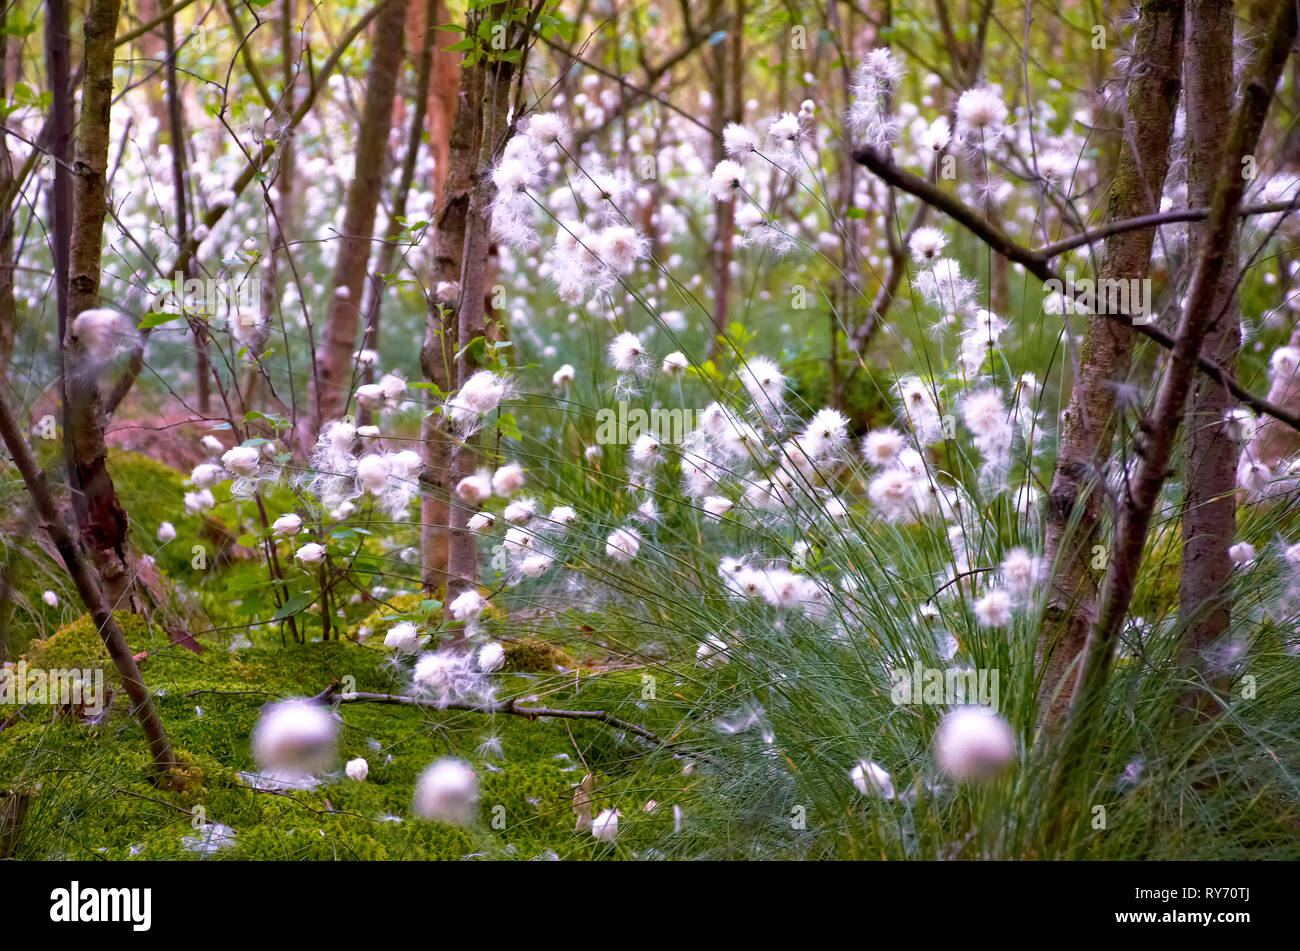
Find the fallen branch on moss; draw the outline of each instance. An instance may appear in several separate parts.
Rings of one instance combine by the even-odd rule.
[[[339,683],[333,683],[313,699],[322,703],[371,703],[413,706],[433,709],[519,716],[532,720],[543,718],[593,720],[614,728],[626,731],[669,750],[680,750],[680,744],[672,740],[666,740],[644,727],[600,710],[573,710],[519,705],[512,699],[485,705],[459,702],[441,703],[404,695],[355,692],[343,692]],[[716,761],[703,752],[681,751],[681,755],[690,756],[715,765]]]

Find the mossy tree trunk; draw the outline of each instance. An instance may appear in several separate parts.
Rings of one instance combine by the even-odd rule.
[[[1038,644],[1041,679],[1041,721],[1050,730],[1058,725],[1073,696],[1071,681],[1095,614],[1099,570],[1106,564],[1106,550],[1101,544],[1104,491],[1115,429],[1116,396],[1129,374],[1135,337],[1133,329],[1104,315],[1089,319],[1068,404],[1062,415],[1058,454],[1049,496],[1044,561],[1052,573],[1048,602]],[[1108,203],[1108,219],[1115,220],[1157,212],[1169,163],[1169,149],[1181,83],[1184,18],[1183,0],[1145,0],[1141,7],[1127,89],[1121,153]],[[1148,275],[1155,232],[1144,228],[1107,238],[1099,279],[1142,280]]]

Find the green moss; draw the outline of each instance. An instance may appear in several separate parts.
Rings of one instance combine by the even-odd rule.
[[[317,789],[278,795],[252,790],[246,773],[255,771],[248,740],[262,707],[278,697],[311,695],[346,677],[362,692],[395,692],[402,688],[386,652],[347,641],[232,651],[210,642],[200,655],[166,643],[166,634],[129,615],[120,616],[133,650],[147,652],[139,664],[189,780],[181,789],[160,790],[151,785],[147,745],[121,698],[99,727],[35,716],[9,727],[0,746],[0,791],[23,789],[27,797],[22,829],[9,847],[18,858],[199,859],[182,844],[202,821],[223,823],[236,831],[234,846],[207,857],[219,859],[459,859],[471,856],[527,859],[552,853],[566,859],[627,852],[671,820],[671,803],[689,801],[679,762],[665,752],[591,720],[550,720],[361,703],[341,705],[340,761],[365,756],[371,773],[363,784],[336,775]],[[535,674],[498,674],[498,695],[581,709],[603,708],[669,736],[684,716],[679,697],[647,703],[638,670],[613,674],[580,676]],[[434,759],[451,754],[469,761],[480,776],[479,821],[468,830],[417,819],[411,809],[417,777]],[[590,770],[598,775],[596,808],[618,807],[625,816],[615,848],[574,831],[572,788]],[[32,647],[31,656],[45,663],[78,664],[104,656],[92,623],[85,617]],[[653,815],[640,810],[649,798],[663,804]],[[687,689],[674,683],[664,693]]]
[[[553,671],[558,668],[571,669],[577,665],[574,659],[563,649],[549,642],[534,637],[515,641],[503,641],[502,645],[505,652],[504,670],[515,672],[540,672]]]
[[[62,669],[102,667],[112,675],[112,664],[97,625],[87,613],[61,628],[48,638],[32,640],[23,656],[31,667]],[[164,631],[152,627],[141,616],[128,612],[115,612],[114,617],[134,652],[146,651],[169,645],[169,639]]]

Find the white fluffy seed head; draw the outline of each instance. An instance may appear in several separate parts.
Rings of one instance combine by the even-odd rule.
[[[475,818],[478,800],[478,778],[466,762],[455,758],[448,757],[436,761],[422,772],[417,781],[413,807],[415,814],[421,818],[464,826],[470,825]]]
[[[253,755],[262,769],[311,774],[327,772],[335,765],[338,721],[329,710],[314,701],[306,699],[292,699],[271,704],[264,709],[252,737]]]
[[[998,714],[985,708],[968,706],[958,708],[949,713],[940,724],[935,740],[935,752],[937,763],[942,770],[959,781],[990,779],[1008,767],[1015,757],[1015,739],[1011,726]]]
[[[260,460],[260,454],[257,448],[251,447],[236,447],[225,452],[222,456],[222,463],[226,470],[237,476],[251,476],[256,474]]]
[[[850,772],[850,777],[854,785],[863,796],[876,796],[886,800],[891,800],[895,797],[895,793],[890,774],[876,762],[863,759]]]
[[[477,653],[477,663],[480,670],[487,673],[495,672],[501,669],[504,665],[506,657],[504,647],[499,642],[489,642],[481,647]]]
[[[508,497],[523,487],[525,483],[525,477],[521,466],[517,463],[510,463],[497,469],[493,475],[491,482],[493,491],[503,497]]]
[[[1003,589],[992,589],[975,603],[974,612],[978,623],[983,626],[997,628],[1004,627],[1011,622],[1012,614],[1012,601],[1010,595]]]
[[[1241,566],[1249,563],[1255,558],[1256,552],[1255,547],[1247,542],[1239,542],[1229,547],[1229,555],[1234,564]]]
[[[737,195],[744,187],[746,174],[744,166],[732,159],[724,159],[716,165],[711,175],[709,188],[711,196],[720,201],[726,201]]]
[[[92,308],[81,312],[73,319],[69,332],[70,341],[78,350],[81,356],[95,364],[107,362],[113,358],[122,342],[134,334],[131,324],[122,314],[107,308]]]
[[[591,830],[593,837],[602,841],[613,842],[617,839],[619,813],[616,809],[605,809],[592,820]]]
[[[222,468],[214,464],[204,463],[194,467],[191,472],[191,480],[198,489],[210,489],[219,483],[222,478]]]
[[[609,534],[606,544],[606,556],[620,563],[627,563],[633,560],[638,554],[641,542],[641,536],[634,528],[619,528]]]
[[[492,495],[492,479],[484,472],[462,478],[456,487],[456,494],[463,500],[472,505],[480,504]]]
[[[470,589],[463,592],[450,602],[448,609],[453,619],[459,621],[467,621],[475,619],[480,615],[486,604],[485,600],[476,590]]]
[[[377,496],[383,492],[387,484],[390,473],[390,463],[383,455],[375,454],[368,454],[359,460],[357,466],[357,479],[363,490]]]

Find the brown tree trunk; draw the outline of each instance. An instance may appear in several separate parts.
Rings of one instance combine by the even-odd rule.
[[[432,596],[444,587],[448,575],[452,442],[444,418],[436,409],[444,395],[456,386],[455,356],[457,348],[459,293],[440,301],[436,288],[460,284],[461,272],[476,153],[477,110],[482,104],[474,99],[476,67],[462,67],[453,79],[454,118],[444,127],[448,136],[445,161],[440,163],[443,177],[435,219],[433,264],[431,278],[433,286],[420,362],[426,379],[438,388],[430,394],[429,411],[422,423],[423,460],[420,476],[422,507],[422,580],[424,591]],[[431,134],[442,120],[436,109],[431,115]],[[440,107],[448,97],[444,88],[433,97]],[[450,57],[458,54],[437,53],[435,57]]]
[[[457,386],[463,385],[479,368],[471,342],[478,337],[486,337],[486,282],[491,235],[486,215],[494,193],[490,173],[492,160],[511,132],[509,117],[510,96],[515,70],[511,63],[495,58],[486,66],[474,66],[467,99],[476,116],[477,166],[469,199],[461,266],[459,311],[457,317],[457,350],[455,362]],[[478,574],[477,536],[466,527],[474,509],[453,493],[450,499],[447,584],[448,605],[459,594],[475,586]],[[479,463],[478,436],[465,438],[453,451],[449,486],[474,472]],[[515,0],[489,8],[504,17]]]
[[[386,276],[392,272],[400,237],[403,230],[409,193],[414,180],[416,165],[426,125],[426,114],[436,32],[432,25],[435,4],[434,0],[425,0],[421,21],[430,21],[430,26],[418,35],[421,46],[409,133],[400,178],[394,190],[390,216],[376,264],[372,270],[362,348],[376,349]],[[374,367],[367,364],[363,378],[366,383],[373,382]],[[368,411],[363,408],[358,413],[358,422],[368,419]]]
[[[0,374],[6,374],[13,355],[16,327],[16,310],[14,296],[14,266],[13,247],[15,206],[0,208]],[[9,37],[4,31],[7,21],[8,9],[0,9],[0,101],[8,101],[8,89]],[[8,136],[0,135],[0,194],[7,195],[14,181],[12,158],[8,145]]]
[[[331,296],[323,338],[318,347],[316,371],[310,390],[310,424],[313,435],[325,421],[341,416],[348,402],[361,315],[361,305],[378,201],[381,193],[397,74],[402,61],[404,26],[407,0],[387,0],[376,22],[360,127],[358,131],[354,177],[347,192],[341,244],[334,270]]]
[[[69,263],[68,327],[80,313],[99,306],[103,226],[107,211],[106,174],[109,143],[113,53],[120,0],[91,0],[84,19],[83,95],[78,125],[73,179]],[[65,338],[67,398],[64,423],[71,451],[69,476],[81,535],[101,578],[105,595],[113,605],[129,603],[124,597],[131,587],[126,540],[128,523],[108,470],[102,406],[95,356]]]
[[[444,189],[451,165],[450,157],[453,128],[458,106],[458,95],[461,73],[461,53],[444,51],[439,44],[435,43],[432,78],[429,86],[428,117],[429,141],[435,163],[434,172],[434,193],[438,202],[442,202]],[[444,23],[448,15],[445,0],[435,0],[434,11],[427,28],[432,29]]]
[[[708,352],[712,354],[717,346],[717,338],[725,334],[731,293],[731,264],[734,247],[736,198],[730,197],[724,201],[715,201],[714,266],[713,335],[710,340]],[[712,97],[712,127],[718,131],[729,120],[728,101],[728,44],[718,43],[713,46],[711,67],[709,74]],[[714,136],[712,161],[715,165],[726,157],[722,139]],[[709,19],[712,23],[722,16],[725,8],[723,0],[714,0],[709,9]]]
[[[1256,431],[1247,449],[1251,458],[1275,471],[1280,462],[1300,451],[1300,432],[1271,417],[1263,417],[1259,421]],[[1267,398],[1269,402],[1283,407],[1291,412],[1300,413],[1300,371],[1287,375],[1279,374],[1272,379]],[[1288,342],[1289,347],[1300,348],[1300,324],[1293,329]]]
[[[1060,755],[1054,758],[1056,768],[1048,809],[1053,837],[1062,825],[1077,823],[1086,810],[1065,801],[1068,788],[1067,772],[1090,747],[1098,725],[1097,709],[1103,698],[1116,644],[1135,589],[1151,519],[1165,481],[1188,394],[1196,374],[1196,359],[1213,316],[1212,302],[1221,289],[1221,273],[1235,249],[1232,239],[1238,228],[1237,212],[1247,185],[1240,161],[1254,152],[1284,64],[1297,32],[1297,11],[1294,3],[1277,4],[1259,53],[1243,83],[1241,105],[1226,137],[1211,212],[1200,235],[1193,273],[1182,307],[1174,348],[1164,371],[1153,407],[1144,420],[1136,440],[1137,461],[1125,493],[1116,526],[1114,550],[1106,576],[1096,623],[1089,635]]]
[[[166,65],[166,104],[172,162],[176,239],[181,248],[188,242],[189,230],[185,173],[185,144],[181,93],[178,80],[175,17],[171,16],[164,22]],[[197,386],[197,407],[200,415],[207,416],[211,407],[211,392],[210,367],[207,338],[207,321],[212,315],[204,314],[191,319],[190,326],[195,354],[195,371]],[[189,266],[181,275],[182,279],[189,278]]]
[[[1038,647],[1042,673],[1040,714],[1044,726],[1054,729],[1071,701],[1070,674],[1082,652],[1094,615],[1098,584],[1096,572],[1106,560],[1094,547],[1099,545],[1105,475],[1111,454],[1117,385],[1125,382],[1129,371],[1136,332],[1107,317],[1097,316],[1089,320],[1068,405],[1062,416],[1058,453],[1048,504],[1045,562],[1054,571]],[[1137,27],[1120,158],[1109,200],[1108,219],[1115,220],[1158,211],[1169,162],[1169,147],[1179,95],[1184,22],[1182,0],[1144,0]],[[1155,232],[1146,228],[1108,238],[1100,278],[1126,280],[1147,278]]]
[[[141,727],[150,746],[154,769],[162,775],[176,767],[176,759],[164,727],[141,676],[135,659],[100,585],[58,512],[46,480],[23,436],[4,396],[0,392],[0,439],[9,451],[28,489],[47,534],[56,546],[85,605],[89,611],[130,699],[133,712]]]
[[[1186,626],[1182,646],[1186,661],[1201,668],[1200,654],[1228,629],[1232,605],[1230,582],[1233,567],[1228,551],[1236,536],[1236,464],[1240,448],[1226,427],[1224,416],[1236,403],[1228,391],[1202,374],[1193,381],[1187,415],[1186,490],[1182,520],[1183,549],[1179,596],[1179,621]],[[1232,51],[1233,7],[1222,0],[1187,0],[1184,81],[1186,100],[1196,105],[1186,115],[1187,204],[1191,207],[1210,207],[1223,161],[1222,149],[1231,129],[1234,86]],[[1224,260],[1211,299],[1211,322],[1200,345],[1202,352],[1233,373],[1240,342],[1240,326],[1235,289],[1237,277],[1237,234],[1234,228],[1224,252]],[[1190,226],[1189,260],[1195,261],[1208,220]]]

